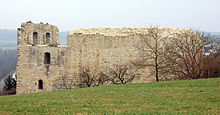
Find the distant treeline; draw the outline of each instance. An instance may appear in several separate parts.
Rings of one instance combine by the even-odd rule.
[[[1,49],[0,47],[0,79],[4,77],[10,73],[11,71],[16,69],[17,57],[17,50],[15,49]]]

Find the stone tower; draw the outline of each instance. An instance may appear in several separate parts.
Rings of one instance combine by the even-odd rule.
[[[18,28],[17,33],[17,53],[18,57],[17,66],[17,94],[28,93],[34,92],[49,91],[54,90],[53,88],[52,90],[53,81],[55,77],[53,76],[59,77],[60,71],[62,71],[63,64],[59,62],[62,61],[62,57],[64,56],[65,49],[66,48],[59,45],[59,31],[57,27],[52,25],[40,23],[41,24],[34,24],[30,22],[26,22],[28,23],[23,23],[21,24],[21,28]]]

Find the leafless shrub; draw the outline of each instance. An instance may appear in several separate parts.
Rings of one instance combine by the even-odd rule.
[[[95,82],[95,78],[94,73],[93,75],[88,67],[84,67],[83,69],[82,67],[82,72],[80,74],[80,82],[79,87],[89,87],[94,86]]]
[[[110,80],[109,75],[108,75],[101,71],[98,75],[98,76],[97,80],[96,78],[97,84],[96,86],[104,85],[109,83]]]
[[[117,65],[116,68],[111,70],[109,74],[109,78],[113,84],[124,84],[132,82],[135,78],[139,78],[141,74],[133,72],[131,69],[131,66],[130,69],[128,65]]]
[[[79,87],[87,87],[98,86],[103,85],[110,80],[108,75],[103,73],[102,71],[97,74],[98,73],[91,71],[88,67],[84,67],[83,66],[82,71],[80,74],[80,82]]]

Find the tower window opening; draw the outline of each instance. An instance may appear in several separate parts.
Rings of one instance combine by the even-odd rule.
[[[46,52],[48,53],[45,53],[44,58],[44,63],[46,64],[50,64],[50,53]]]
[[[50,44],[50,33],[46,33],[46,44]]]
[[[43,82],[44,81],[40,80],[38,82],[38,89],[43,89]]]
[[[33,34],[33,42],[34,46],[36,44],[38,44],[38,34],[39,33],[35,32]]]

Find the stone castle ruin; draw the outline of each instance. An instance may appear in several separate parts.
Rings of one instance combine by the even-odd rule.
[[[142,42],[142,38],[148,28],[106,28],[84,29],[79,29],[68,33],[67,41],[67,45],[60,45],[59,40],[59,31],[57,27],[52,25],[40,23],[41,24],[34,24],[30,22],[20,24],[22,28],[18,28],[17,33],[17,53],[18,57],[17,66],[17,94],[33,93],[38,92],[51,91],[65,89],[63,79],[64,77],[66,81],[66,85],[72,88],[77,88],[79,83],[80,77],[80,73],[83,67],[87,67],[95,73],[97,73],[102,70],[105,71],[110,68],[113,68],[118,65],[129,64],[133,62],[142,58],[139,51]],[[142,82],[155,81],[155,77],[144,77],[149,74],[148,70],[144,70],[141,75],[139,79],[134,79],[133,83],[134,82]],[[167,28],[162,28],[164,35],[177,32],[183,30]]]

